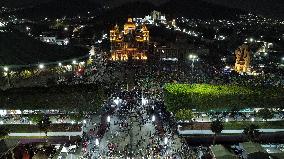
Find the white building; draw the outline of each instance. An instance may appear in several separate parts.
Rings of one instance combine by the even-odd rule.
[[[69,41],[69,40],[68,38],[62,39],[57,39],[57,37],[53,36],[40,36],[40,40],[43,42],[49,43],[49,44],[64,45],[68,45]]]

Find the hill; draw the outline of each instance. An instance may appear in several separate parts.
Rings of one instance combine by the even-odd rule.
[[[205,1],[216,4],[226,6],[226,7],[242,9],[256,14],[260,14],[266,16],[274,17],[282,19],[284,19],[284,10],[283,12],[284,6],[284,1],[282,0],[239,0],[203,0]]]
[[[197,18],[219,18],[217,19],[224,18],[234,18],[239,14],[244,12],[242,10],[229,8],[219,5],[199,0],[177,0],[179,1],[174,0],[170,0],[159,7],[159,11],[160,10],[174,16],[182,16],[190,18],[190,17]]]
[[[180,9],[175,4],[184,4],[185,6],[189,3],[194,3],[205,4],[205,9],[209,2],[212,5],[219,5],[227,7],[240,9],[257,14],[261,14],[265,16],[280,17],[278,18],[284,19],[284,14],[283,10],[284,6],[284,1],[282,0],[224,0],[194,0],[196,1],[190,0],[174,0],[176,1],[170,0],[139,0],[139,1],[144,3],[150,2],[151,4],[160,5],[164,3],[172,8],[173,11],[176,7],[179,10],[174,10],[178,13]],[[61,11],[62,7],[57,7],[58,6],[66,6],[64,5],[70,6],[74,4],[73,0],[57,0],[59,2],[54,2],[55,0],[0,0],[0,6],[10,7],[13,8],[30,7],[38,5],[36,8],[44,8],[44,5],[48,5],[48,3],[54,4],[51,9],[55,6],[60,10],[56,10],[56,12]],[[90,3],[95,4],[99,7],[104,5],[114,7],[118,7],[130,3],[134,3],[138,1],[138,0],[82,0],[78,6]],[[92,9],[93,5],[88,6],[86,5],[88,9]],[[206,13],[207,8],[203,11],[201,11]],[[192,10],[186,10],[190,12]],[[219,12],[223,12],[220,9]],[[75,9],[73,11],[77,12]],[[211,12],[207,14],[210,15]]]
[[[142,17],[148,14],[155,9],[172,16],[198,17],[199,18],[234,18],[236,14],[242,13],[242,11],[238,9],[229,8],[220,5],[207,2],[200,0],[170,0],[157,6],[150,2],[145,0],[143,1],[129,1],[121,3],[119,6],[104,10],[102,5],[99,3],[95,3],[94,0],[83,0],[85,1],[77,0],[51,0],[47,2],[39,4],[35,6],[23,9],[14,13],[21,17],[30,18],[57,17],[84,15],[86,15],[88,11],[92,11],[96,13],[95,15],[100,15],[106,20],[113,19],[130,16],[135,17]],[[104,4],[108,4],[106,1]]]
[[[21,17],[30,18],[42,18],[46,17],[55,18],[61,18],[65,16],[67,17],[72,16],[77,16],[78,14],[82,15],[85,14],[85,16],[88,12],[97,11],[101,8],[102,8],[100,4],[92,2],[93,1],[87,0],[82,1],[80,0],[50,0],[52,1],[48,1],[45,3],[41,3],[37,5],[19,10],[15,12],[15,14]]]
[[[88,50],[78,47],[64,47],[56,45],[52,45],[44,43],[38,40],[36,40],[22,33],[15,31],[10,31],[6,32],[0,32],[0,65],[17,65],[36,64],[39,62],[45,62],[56,61],[78,57],[88,54]]]
[[[126,18],[129,17],[143,17],[151,12],[156,9],[157,9],[157,7],[151,3],[147,2],[132,2],[113,8],[107,10],[99,17],[97,17],[101,20],[105,21],[109,21],[113,23],[120,22],[125,22]]]
[[[136,2],[138,1],[126,3],[118,7],[111,8],[105,11],[96,18],[94,19],[94,23],[101,23],[105,26],[110,26],[116,23],[120,25],[124,23],[127,17],[143,17],[148,14],[154,10],[157,10],[168,15],[169,17],[173,17],[182,16],[190,18],[190,17],[197,18],[235,18],[239,14],[244,13],[243,11],[236,9],[229,8],[222,6],[202,1],[190,0],[171,0],[161,5],[157,6],[152,3],[148,2]]]

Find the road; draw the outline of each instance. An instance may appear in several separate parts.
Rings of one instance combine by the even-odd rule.
[[[155,106],[155,101],[142,102],[141,95],[138,91],[132,91],[128,92],[120,92],[114,95],[120,98],[118,103],[116,98],[110,98],[106,106],[108,108],[104,118],[102,115],[100,122],[99,118],[93,117],[92,120],[87,120],[84,130],[87,135],[87,146],[84,155],[88,158],[111,157],[136,157],[143,158],[141,157],[154,158],[162,158],[175,156],[179,159],[180,154],[176,151],[181,148],[181,141],[173,131],[165,131],[167,126],[163,124],[157,115],[153,121],[153,119]],[[105,133],[100,138],[98,134],[100,129],[105,129]]]

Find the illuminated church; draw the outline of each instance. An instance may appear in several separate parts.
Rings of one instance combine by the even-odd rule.
[[[110,31],[111,53],[111,60],[118,61],[127,61],[128,59],[139,60],[147,60],[147,56],[149,48],[149,32],[146,26],[147,25],[143,25],[137,26],[132,20],[132,18],[128,18],[128,20],[124,25],[124,27],[122,31],[121,31],[117,25],[111,30]]]

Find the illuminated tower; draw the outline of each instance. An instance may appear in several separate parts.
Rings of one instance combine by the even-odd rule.
[[[128,18],[128,21],[125,23],[124,28],[124,35],[131,33],[129,34],[131,34],[135,31],[136,27],[136,26],[133,22],[132,18]]]
[[[250,70],[250,64],[251,60],[249,48],[247,45],[243,45],[241,46],[237,49],[235,51],[236,59],[235,66],[235,70],[240,73],[245,72],[251,71]]]

